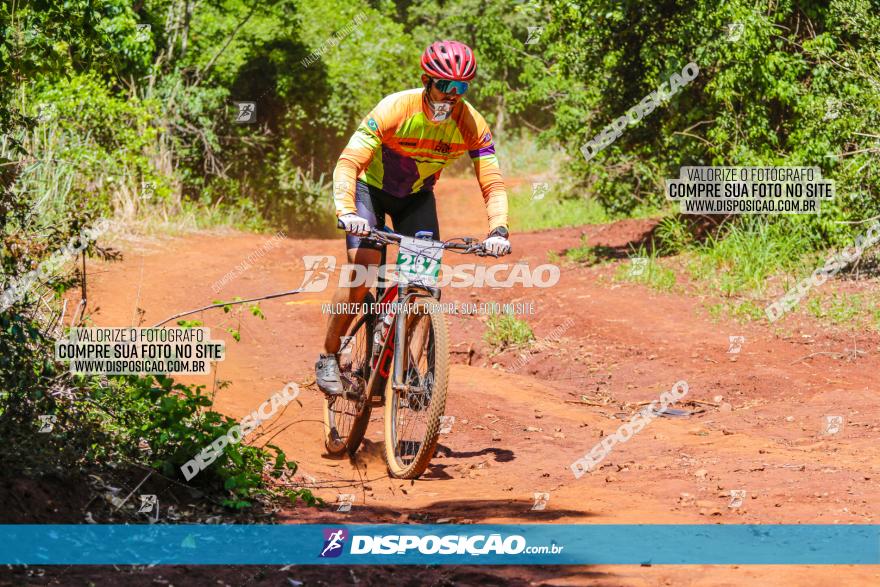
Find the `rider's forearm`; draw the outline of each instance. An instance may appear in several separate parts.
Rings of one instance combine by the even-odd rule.
[[[484,201],[486,207],[490,231],[500,226],[508,227],[508,200],[505,186],[500,169],[493,154],[490,158],[474,159],[474,169],[481,188]]]
[[[362,171],[366,170],[372,160],[374,152],[381,147],[381,140],[363,122],[351,138],[340,156],[333,174],[334,184],[334,201],[336,209],[337,217],[350,213],[357,213],[355,203],[355,181]]]
[[[484,199],[486,207],[490,232],[497,227],[508,227],[508,200],[506,191],[505,190],[491,192],[487,198],[484,194]]]
[[[334,201],[337,217],[350,213],[357,213],[355,202],[355,184],[359,171],[356,165],[350,160],[345,158],[344,154],[340,158],[333,173],[334,189]]]

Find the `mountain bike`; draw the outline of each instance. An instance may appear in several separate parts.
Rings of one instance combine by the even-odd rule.
[[[446,402],[449,368],[449,348],[447,324],[440,303],[440,289],[436,286],[444,250],[491,257],[479,239],[457,238],[441,242],[432,240],[431,233],[419,232],[412,238],[387,230],[372,229],[367,238],[383,245],[397,245],[396,278],[388,288],[379,283],[375,295],[368,293],[345,336],[338,356],[343,390],[343,395],[324,399],[325,446],[330,456],[354,455],[363,440],[373,408],[384,406],[384,455],[389,473],[394,478],[416,479],[424,472],[435,452]],[[381,267],[385,265],[385,251],[383,247]]]

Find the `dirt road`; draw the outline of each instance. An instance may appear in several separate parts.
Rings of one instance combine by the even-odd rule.
[[[357,495],[351,513],[297,509],[281,515],[286,521],[504,523],[873,523],[878,519],[880,464],[877,335],[863,331],[852,338],[791,316],[778,327],[713,320],[705,308],[711,300],[613,281],[616,262],[590,267],[565,266],[556,288],[445,289],[444,302],[534,302],[535,314],[524,316],[540,339],[571,318],[560,339],[511,373],[518,354],[512,350],[493,357],[483,341],[484,318],[456,316],[449,319],[455,354],[446,413],[456,418],[426,476],[412,483],[387,478],[381,455],[381,414],[376,414],[355,462],[327,459],[323,454],[320,394],[311,386],[267,428],[259,443],[271,439],[301,464],[298,478],[331,503],[340,492]],[[214,232],[160,241],[121,242],[124,262],[99,265],[90,278],[90,301],[97,326],[136,325],[141,307],[145,326],[217,298],[250,297],[297,287],[303,275],[303,255],[344,255],[342,240],[284,240],[215,293],[211,286],[268,241],[269,236]],[[215,311],[196,316],[227,342],[228,358],[218,365],[218,377],[232,383],[217,393],[216,409],[236,417],[245,416],[290,381],[309,383],[325,322],[320,304],[330,300],[331,290],[261,303],[266,319],[241,317],[241,341],[236,343],[221,328],[237,325],[239,317]],[[781,584],[785,585],[880,585],[878,567],[726,567],[608,567],[499,570],[501,576],[525,576],[554,584],[663,585]],[[658,418],[627,442],[617,445],[598,470],[575,480],[569,466],[637,409],[637,403],[652,401],[679,380],[687,380],[689,392],[680,408],[705,410],[688,418]],[[513,236],[513,262],[547,263],[547,253],[577,245],[583,232],[590,243],[624,250],[650,227],[642,220]],[[485,234],[483,206],[473,181],[445,178],[437,188],[444,236]],[[841,432],[822,434],[826,416],[845,416]],[[545,510],[532,511],[536,491],[550,493]],[[746,336],[739,353],[729,353],[729,335]],[[855,344],[866,353],[852,361],[838,355]],[[741,507],[731,507],[731,490],[746,491]]]

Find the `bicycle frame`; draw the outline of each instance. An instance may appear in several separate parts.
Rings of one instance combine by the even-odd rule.
[[[374,405],[381,405],[384,401],[384,392],[389,376],[392,376],[392,389],[397,389],[403,386],[402,374],[407,357],[407,347],[405,343],[406,330],[406,319],[400,319],[400,314],[392,311],[388,313],[393,317],[392,322],[378,352],[374,356],[370,377],[365,388],[369,396],[373,401]],[[428,288],[412,284],[402,286],[395,284],[384,291],[379,304],[392,304],[402,290],[402,304],[405,308],[414,298],[425,297],[432,297],[439,298],[439,292]]]

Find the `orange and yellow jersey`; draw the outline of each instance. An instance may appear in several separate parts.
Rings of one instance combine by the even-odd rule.
[[[355,179],[359,179],[392,195],[400,198],[423,191],[432,191],[444,167],[467,151],[471,158],[486,206],[490,230],[500,226],[507,226],[508,204],[506,190],[496,156],[492,135],[483,117],[465,100],[459,100],[448,118],[441,122],[433,122],[423,100],[424,89],[413,89],[386,96],[361,123],[343,151],[334,172],[334,197],[337,214],[355,213]]]

